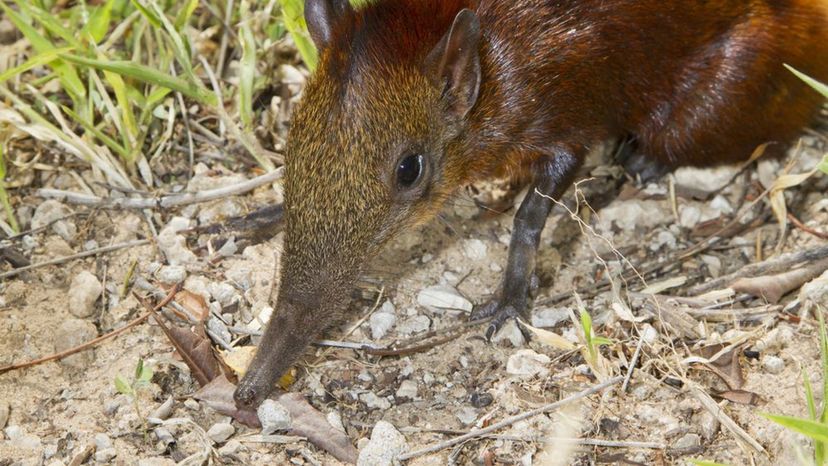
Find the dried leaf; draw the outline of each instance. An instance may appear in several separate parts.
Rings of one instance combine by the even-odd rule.
[[[316,446],[325,450],[339,460],[348,463],[356,463],[358,452],[351,442],[350,438],[343,432],[333,427],[327,420],[325,416],[310,405],[300,393],[286,393],[278,397],[278,401],[290,412],[292,423],[291,434],[305,437]]]
[[[666,290],[684,285],[687,280],[687,276],[678,276],[656,283],[651,284],[641,291],[640,293],[645,294],[657,294],[661,293]]]
[[[739,390],[744,384],[743,371],[741,364],[740,356],[746,343],[736,345],[725,351],[728,345],[722,344],[718,344],[710,345],[700,348],[698,352],[707,362],[700,361],[702,365],[719,377],[727,385],[730,390]]]
[[[240,378],[244,376],[251,362],[255,355],[257,346],[244,346],[235,348],[231,351],[224,351],[220,352],[220,356],[224,364]],[[282,376],[277,383],[281,388],[286,390],[292,385],[295,380],[295,369],[291,369]]]
[[[175,299],[187,312],[187,317],[190,322],[204,322],[208,318],[210,313],[208,305],[204,297],[184,289],[177,293]]]
[[[753,392],[742,390],[728,390],[712,394],[715,396],[736,403],[745,405],[758,406],[763,400],[759,395]]]
[[[236,386],[233,384],[222,374],[200,389],[192,397],[201,401],[214,410],[222,414],[230,416],[240,422],[251,427],[261,427],[256,411],[250,410],[244,410],[237,408],[233,396]]]
[[[732,283],[730,287],[737,292],[747,293],[758,297],[762,297],[772,303],[776,303],[786,294],[799,288],[807,282],[818,276],[828,268],[828,258],[808,266],[775,275],[768,275],[750,278],[741,278]]]
[[[576,345],[554,332],[534,327],[520,320],[519,323],[536,337],[538,341],[544,344],[561,350],[568,351],[576,349]]]
[[[222,374],[220,364],[212,348],[211,342],[204,332],[203,324],[197,324],[195,332],[185,328],[177,327],[168,327],[156,312],[153,316],[189,368],[200,386],[204,386],[217,377]]]
[[[623,321],[636,323],[641,322],[648,319],[648,316],[642,316],[636,317],[629,308],[625,305],[617,301],[613,302],[611,306],[617,317]]]

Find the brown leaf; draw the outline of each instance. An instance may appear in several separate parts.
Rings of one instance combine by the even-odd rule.
[[[243,424],[253,427],[260,427],[261,425],[255,411],[238,409],[233,398],[233,394],[237,386],[233,384],[222,374],[200,389],[192,397],[204,402],[212,409],[222,414],[230,416]]]
[[[711,361],[708,363],[703,363],[704,367],[711,371],[716,375],[732,390],[738,390],[743,386],[744,380],[740,357],[746,342],[730,349],[726,352],[711,360],[714,356],[727,346],[723,344],[716,344],[703,347],[699,349],[699,355]]]
[[[187,315],[183,316],[190,322],[205,322],[209,315],[209,308],[207,303],[203,296],[194,293],[184,289],[177,293],[175,299],[178,304],[186,311]]]
[[[828,259],[824,259],[808,266],[774,275],[768,275],[750,278],[739,278],[729,286],[736,291],[750,294],[759,297],[763,297],[771,303],[776,303],[786,294],[794,290],[799,288],[808,281],[819,275],[828,268]]]
[[[753,392],[742,390],[728,390],[712,394],[712,395],[735,403],[753,406],[758,406],[763,400],[759,395]]]
[[[284,393],[276,399],[291,413],[292,434],[305,437],[316,446],[325,450],[339,460],[348,463],[356,463],[358,452],[351,442],[349,437],[343,432],[336,429],[329,423],[324,415],[308,404],[303,395],[296,393]]]
[[[311,406],[301,394],[280,392],[271,396],[286,408],[291,414],[291,435],[305,437],[316,446],[327,451],[341,462],[354,463],[358,453],[347,435],[331,426],[324,415]],[[236,387],[222,375],[195,393],[194,398],[203,401],[211,408],[222,414],[231,416],[238,421],[250,426],[259,427],[260,423],[255,412],[250,410],[238,410],[232,397]]]
[[[198,324],[195,328],[195,332],[181,327],[167,326],[158,314],[153,311],[153,317],[162,329],[187,365],[200,386],[204,386],[217,377],[222,374],[220,362],[213,351],[211,342],[204,332],[203,324]]]

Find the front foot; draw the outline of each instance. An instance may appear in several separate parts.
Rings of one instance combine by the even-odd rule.
[[[497,298],[493,299],[482,305],[475,308],[472,313],[470,319],[477,320],[492,318],[492,319],[485,333],[487,341],[491,341],[492,337],[499,331],[506,322],[513,318],[517,319],[525,316],[527,309],[525,302],[514,302],[511,300],[505,300]],[[526,338],[527,336],[524,332],[523,327],[519,327]]]

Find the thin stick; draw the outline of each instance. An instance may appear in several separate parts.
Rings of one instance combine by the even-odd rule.
[[[600,439],[578,438],[548,437],[525,437],[505,435],[488,435],[484,437],[501,440],[546,443],[553,443],[565,442],[579,445],[617,448],[661,449],[665,449],[666,445],[662,443],[652,442],[628,441],[616,441]]]
[[[787,217],[795,226],[805,232],[817,237],[821,239],[828,240],[828,233],[824,233],[811,228],[806,225],[797,218],[792,213],[788,212]]]
[[[624,378],[624,381],[622,385],[621,392],[626,392],[630,379],[635,368],[638,362],[643,344],[643,338],[639,333],[639,341],[628,369],[627,373]]]
[[[471,439],[485,435],[523,420],[558,409],[563,406],[603,390],[622,381],[624,377],[618,376],[607,381],[576,393],[566,398],[526,412],[505,419],[482,429],[478,429],[446,441],[437,443],[425,448],[402,455],[397,459],[404,461],[420,456],[438,451],[464,442]]]
[[[761,453],[766,453],[763,447],[743,429],[729,416],[721,408],[707,393],[697,386],[693,386],[691,392],[712,415],[725,427],[729,430],[740,440],[744,441],[757,451]]]
[[[141,246],[150,244],[151,240],[136,240],[86,251],[70,256],[66,256],[39,263],[14,269],[0,274],[0,280],[8,278],[25,272],[44,267],[54,265],[58,265],[78,259],[128,248]]]
[[[248,192],[256,188],[276,181],[282,178],[284,170],[279,168],[258,177],[230,186],[193,193],[184,193],[168,195],[157,198],[106,198],[69,191],[43,188],[36,191],[36,195],[43,198],[56,199],[68,203],[108,209],[162,209],[206,202]]]
[[[0,367],[0,374],[15,370],[22,369],[41,364],[42,363],[62,359],[90,348],[107,339],[112,338],[145,321],[152,313],[147,312],[120,328],[70,349],[44,357],[22,363],[18,363]],[[154,309],[159,310],[170,302],[175,296],[178,291],[178,287],[174,287],[171,291]]]

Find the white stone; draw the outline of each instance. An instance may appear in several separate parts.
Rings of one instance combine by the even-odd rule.
[[[36,229],[43,228],[50,224],[53,232],[57,234],[66,241],[72,241],[77,233],[77,228],[70,218],[65,218],[73,213],[68,207],[56,200],[46,200],[39,204],[34,213],[31,220],[31,228]]]
[[[405,380],[401,382],[401,383],[394,396],[399,400],[415,400],[417,397],[418,389],[418,385],[416,381],[410,380]]]
[[[240,295],[237,291],[231,284],[224,282],[217,283],[213,282],[208,285],[208,290],[213,299],[220,303],[222,307],[227,307],[240,299]]]
[[[391,402],[386,399],[378,396],[372,392],[364,392],[359,395],[359,399],[365,404],[367,408],[372,409],[388,410],[391,406]]]
[[[684,167],[677,169],[673,175],[675,178],[677,186],[707,193],[718,191],[728,184],[733,177],[738,173],[740,167],[732,165],[727,165],[714,168],[706,168]]]
[[[532,326],[539,328],[545,328],[554,327],[559,323],[569,319],[569,309],[564,307],[562,308],[549,308],[535,309],[532,313],[531,320]]]
[[[439,285],[427,288],[423,290],[418,294],[417,299],[418,304],[434,308],[443,309],[451,309],[462,310],[467,312],[471,312],[473,308],[473,304],[467,299],[458,293],[457,290],[449,286]]]
[[[229,423],[216,423],[210,427],[210,428],[207,432],[208,437],[214,442],[218,444],[226,442],[235,432],[235,428]]]
[[[356,466],[392,466],[396,458],[408,451],[408,446],[405,437],[391,424],[386,421],[379,421],[374,427],[370,439],[360,451]]]
[[[76,317],[83,318],[93,315],[95,311],[95,304],[97,300],[101,295],[103,288],[95,275],[87,271],[82,271],[73,278],[68,293],[68,304],[70,312]]]
[[[187,275],[186,270],[183,266],[177,265],[173,265],[169,266],[164,266],[160,268],[156,275],[159,281],[165,284],[176,284],[184,281]]]
[[[784,369],[785,364],[783,359],[779,357],[771,355],[767,355],[762,358],[762,364],[765,371],[771,374],[777,374],[781,373]]]
[[[471,260],[481,260],[485,258],[487,254],[487,248],[486,244],[482,241],[478,239],[467,239],[463,244],[464,255]]]
[[[276,401],[267,399],[258,407],[257,414],[262,425],[262,434],[270,434],[277,431],[290,429],[291,423],[291,417],[289,411],[282,405]]]
[[[517,351],[509,357],[506,367],[506,372],[511,375],[527,378],[537,375],[544,377],[550,372],[548,366],[552,360],[548,356],[538,353],[530,349],[522,349]]]
[[[101,463],[110,463],[117,455],[117,451],[113,448],[107,448],[105,449],[97,449],[94,456],[96,462]]]
[[[113,448],[112,442],[109,436],[103,433],[99,433],[94,436],[95,446],[96,444],[96,449],[101,450],[109,449]]]
[[[42,446],[41,439],[36,435],[27,433],[22,427],[14,425],[5,428],[4,431],[11,445],[18,448],[26,450],[39,450]]]
[[[649,324],[645,324],[641,333],[641,337],[646,344],[652,344],[656,342],[658,338],[658,331],[654,327]]]
[[[478,414],[476,409],[468,406],[462,408],[456,413],[456,417],[460,420],[463,425],[468,426],[473,424],[476,422]]]
[[[808,311],[812,307],[821,304],[828,303],[828,269],[818,277],[802,286],[799,293],[798,298],[805,308],[804,311]]]
[[[55,352],[61,352],[80,345],[89,341],[97,337],[97,329],[92,323],[81,319],[70,318],[64,320],[58,328],[56,334],[54,341]],[[95,359],[95,349],[91,349],[65,358],[60,361],[61,364],[74,368],[83,369],[88,369]]]
[[[396,315],[392,313],[383,312],[381,310],[371,315],[369,322],[373,339],[378,340],[384,337],[387,333],[396,323]]]
[[[689,205],[683,205],[679,207],[679,224],[684,227],[689,229],[695,227],[701,220],[702,216],[702,212],[698,207]]]
[[[633,231],[637,228],[649,230],[657,226],[670,221],[669,211],[662,202],[651,200],[628,200],[624,201],[615,201],[607,207],[602,209],[598,217],[598,229],[604,232],[611,232],[613,226],[622,231]]]
[[[330,412],[325,416],[329,424],[336,429],[342,432],[345,432],[345,428],[342,421],[341,414],[335,410]]]
[[[244,448],[240,442],[236,440],[229,440],[225,445],[218,449],[219,456],[232,456],[237,454],[240,450]]]
[[[428,330],[430,326],[430,321],[428,317],[423,315],[416,315],[401,322],[397,327],[397,332],[402,335],[409,335],[423,332]]]
[[[164,254],[170,265],[184,265],[196,262],[197,258],[194,253],[187,248],[186,239],[183,235],[176,234],[179,231],[189,227],[189,220],[182,217],[174,217],[161,231],[158,236],[158,246]]]
[[[517,348],[523,346],[526,342],[522,332],[516,320],[514,319],[510,319],[504,323],[496,334],[492,337],[492,342],[499,345],[506,343],[512,347]]]

